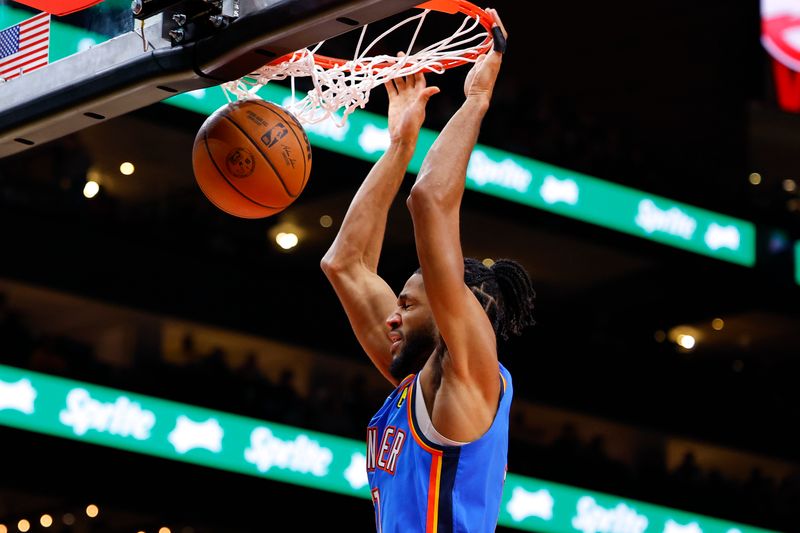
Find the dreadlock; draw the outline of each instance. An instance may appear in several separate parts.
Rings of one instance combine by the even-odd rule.
[[[519,336],[525,328],[536,324],[533,318],[534,300],[536,295],[530,278],[523,266],[514,260],[500,259],[488,267],[475,258],[464,257],[464,282],[469,287],[484,309],[492,324],[496,335],[506,341],[512,335]],[[415,273],[421,273],[420,267]]]
[[[496,277],[500,292],[504,319],[500,323],[500,329],[496,328],[497,333],[505,340],[510,335],[519,336],[526,327],[534,325],[535,321],[533,317],[534,301],[536,294],[529,275],[522,265],[515,261],[507,259],[498,259],[490,268]]]
[[[464,280],[485,310],[498,337],[506,340],[512,335],[519,336],[526,327],[534,324],[533,313],[535,293],[529,276],[523,267],[516,261],[505,259],[498,260],[488,267],[475,258],[464,258]]]

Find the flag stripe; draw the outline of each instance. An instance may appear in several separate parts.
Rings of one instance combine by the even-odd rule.
[[[26,40],[36,39],[40,37],[40,36],[44,36],[45,38],[49,37],[49,28],[45,28],[35,32],[20,33],[20,37],[22,41],[23,37]]]
[[[44,43],[46,46],[49,39],[49,35],[45,36],[45,37],[38,40],[34,42],[26,42],[26,44],[21,46],[19,50],[26,50],[39,44]]]
[[[42,23],[43,22],[49,22],[49,17],[47,13],[41,13],[29,19],[26,19],[18,24],[22,27],[26,27]]]
[[[30,50],[23,54],[18,54],[14,56],[13,60],[5,61],[0,68],[0,75],[7,70],[18,66],[22,63],[28,62],[32,58],[41,58],[43,51],[47,49],[47,44],[45,43],[35,50]]]
[[[23,33],[34,31],[49,27],[48,20],[43,20],[37,22],[33,24],[20,24],[20,32]]]
[[[13,66],[7,67],[3,67],[0,71],[0,76],[4,76],[6,73],[21,69],[22,68],[26,72],[30,70],[27,66],[39,61],[47,61],[47,58],[43,58],[38,56],[35,56],[25,61],[15,63]]]
[[[7,74],[2,75],[2,78],[6,80],[10,80],[38,69],[42,67],[47,65],[47,59],[42,59],[37,62],[29,65],[20,71],[19,69],[14,72]]]
[[[7,80],[13,79],[23,74],[42,67],[48,64],[49,58],[50,19],[49,13],[42,13],[3,30],[0,34],[2,38],[0,42],[0,78]]]

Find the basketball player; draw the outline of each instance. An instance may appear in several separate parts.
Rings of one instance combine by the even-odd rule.
[[[459,213],[468,161],[489,103],[502,58],[502,51],[493,51],[480,58],[468,74],[465,83],[466,100],[444,128],[425,159],[406,203],[411,213],[420,268],[409,278],[398,297],[376,272],[389,209],[411,160],[429,99],[440,89],[427,86],[422,73],[385,84],[389,95],[390,146],[365,179],[351,203],[339,233],[320,264],[341,301],[355,333],[372,362],[396,388],[370,422],[367,432],[367,470],[379,533],[484,532],[495,531],[505,476],[512,386],[509,373],[497,360],[497,335],[519,334],[525,326],[532,324],[533,292],[528,274],[515,261],[499,260],[491,268],[474,259],[463,258],[459,234]],[[495,45],[504,45],[505,32],[495,10],[487,10],[495,18]]]

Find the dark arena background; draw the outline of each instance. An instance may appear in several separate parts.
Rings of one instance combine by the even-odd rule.
[[[464,254],[482,259],[514,258],[529,270],[537,290],[536,325],[522,337],[500,345],[501,360],[514,377],[508,475],[498,531],[613,533],[683,533],[800,531],[800,387],[800,85],[797,74],[776,61],[762,43],[762,14],[771,2],[534,2],[498,0],[495,4],[509,32],[508,51],[469,171],[461,216]],[[314,162],[307,188],[287,210],[265,219],[245,220],[222,213],[203,196],[192,174],[193,138],[207,116],[224,102],[221,88],[211,87],[134,110],[0,158],[0,532],[157,532],[374,531],[373,509],[362,481],[364,427],[390,390],[361,351],[341,307],[319,266],[361,181],[384,148],[387,100],[382,87],[375,88],[365,109],[354,112],[343,130],[329,124],[308,127]],[[134,28],[128,0],[107,0],[89,10],[52,19],[51,62]],[[380,272],[397,291],[417,266],[411,222],[404,202],[419,166],[412,168],[390,215]],[[428,105],[425,140],[440,130],[462,101],[466,66],[427,78],[443,90]],[[1,0],[1,29],[37,13],[10,0]],[[286,81],[266,86],[277,100],[286,96]],[[233,442],[248,450],[244,457],[219,446]]]

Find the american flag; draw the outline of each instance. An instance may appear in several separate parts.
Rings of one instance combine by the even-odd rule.
[[[41,13],[33,17],[0,31],[0,80],[9,80],[46,65],[49,57],[50,13]]]

